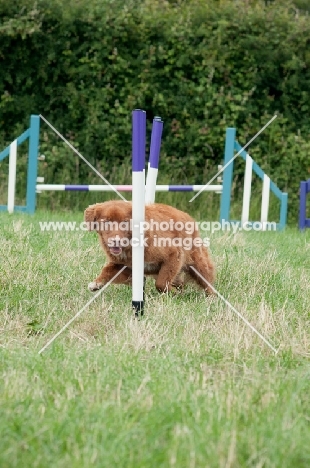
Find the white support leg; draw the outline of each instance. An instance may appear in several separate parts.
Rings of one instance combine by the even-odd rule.
[[[246,159],[245,175],[244,180],[243,202],[242,207],[242,214],[241,219],[242,225],[247,222],[249,221],[249,215],[250,205],[251,193],[252,173],[253,159],[249,156],[251,155],[247,154]]]
[[[261,218],[262,230],[266,230],[266,224],[268,221],[269,204],[270,190],[270,178],[265,174],[264,173],[263,186],[262,195],[261,214]]]
[[[10,148],[9,163],[8,186],[8,205],[7,205],[9,214],[14,212],[15,199],[16,179],[17,152],[17,140],[15,140],[11,143]]]

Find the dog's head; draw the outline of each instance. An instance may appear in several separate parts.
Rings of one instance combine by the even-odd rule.
[[[126,249],[131,249],[131,245],[130,241],[132,236],[131,228],[132,208],[132,204],[129,202],[116,200],[118,201],[110,201],[89,206],[84,213],[84,220],[87,224],[87,227],[89,231],[95,230],[99,234],[103,246],[106,252],[116,257],[121,255]]]

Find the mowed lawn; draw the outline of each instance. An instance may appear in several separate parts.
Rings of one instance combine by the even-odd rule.
[[[283,232],[217,233],[211,236],[211,250],[218,270],[216,289],[280,351],[276,354],[219,298],[205,299],[204,294],[188,286],[183,295],[170,296],[158,294],[151,279],[147,281],[145,317],[139,321],[133,318],[131,310],[131,290],[123,286],[111,286],[39,356],[38,351],[93,297],[86,285],[97,276],[104,261],[95,233],[80,231],[40,232],[39,221],[47,220],[82,221],[82,214],[38,213],[34,216],[0,213],[0,343],[1,363],[0,468],[150,467],[295,468],[310,466],[310,345],[309,321],[310,299],[310,230],[302,234],[292,227]]]

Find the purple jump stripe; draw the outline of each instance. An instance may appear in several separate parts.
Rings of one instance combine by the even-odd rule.
[[[87,185],[65,185],[65,191],[89,191],[89,186]]]
[[[182,185],[184,186],[176,185],[169,185],[169,191],[193,191],[193,186],[191,185]]]
[[[158,169],[160,152],[161,142],[162,133],[163,127],[163,123],[160,118],[161,117],[155,117],[153,121],[152,133],[151,137],[150,158],[150,167],[157,169]]]
[[[135,109],[132,114],[132,172],[142,172],[145,168],[145,156],[146,134],[146,112],[139,109]]]

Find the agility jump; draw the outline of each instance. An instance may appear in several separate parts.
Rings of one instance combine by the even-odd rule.
[[[104,192],[113,191],[120,195],[120,192],[132,192],[132,185],[114,185],[108,184],[102,185],[84,185],[44,184],[44,177],[38,177],[39,145],[40,116],[32,115],[29,128],[0,153],[0,162],[9,156],[8,197],[7,205],[0,205],[0,210],[9,212],[20,211],[34,214],[36,207],[36,198],[42,191],[100,191]],[[276,226],[278,230],[282,230],[286,225],[287,215],[287,193],[282,192],[270,179],[246,151],[239,151],[243,149],[236,139],[236,129],[229,127],[226,131],[223,178],[221,184],[211,185],[155,185],[155,192],[214,192],[220,195],[220,223],[231,221],[230,216],[231,197],[233,174],[233,161],[235,152],[240,152],[240,156],[245,162],[245,172],[241,218],[240,223],[249,222],[249,210],[251,198],[252,178],[253,171],[263,182],[261,212],[260,221],[263,229],[268,221],[269,203],[270,191],[280,200],[280,212],[279,221]],[[29,138],[26,205],[22,206],[16,206],[15,201],[17,154],[17,147]],[[146,202],[151,202],[149,191],[149,186],[158,170],[158,161],[152,154],[157,152],[153,150],[150,155],[149,168],[149,179],[146,186]],[[160,117],[155,117],[153,123],[154,133],[152,133],[151,149],[156,147],[161,138],[162,124]],[[50,123],[51,128],[55,130]]]

